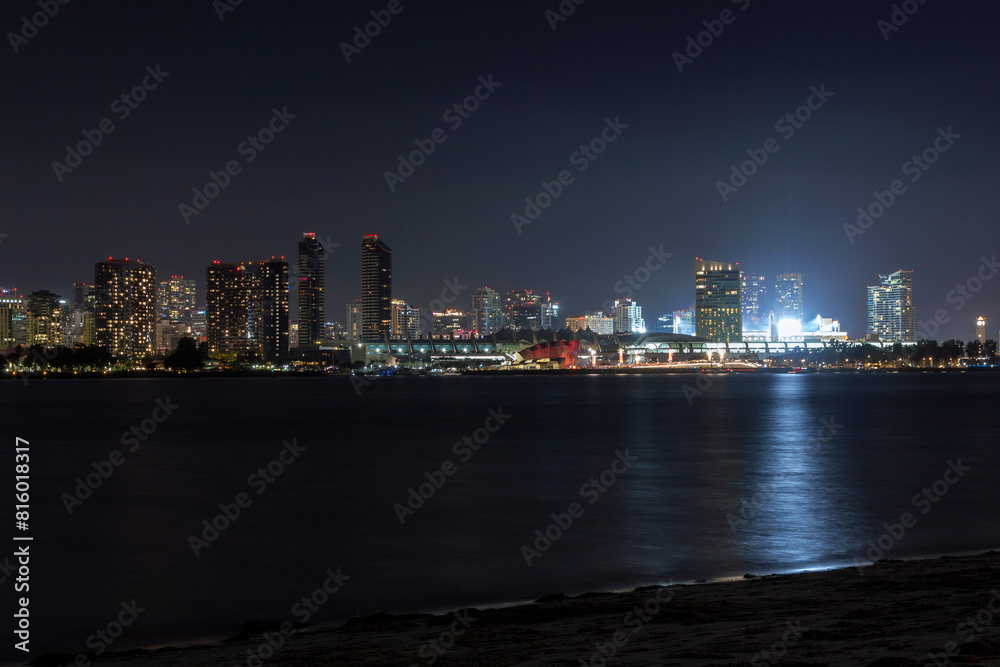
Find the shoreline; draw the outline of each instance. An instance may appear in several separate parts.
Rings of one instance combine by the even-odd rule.
[[[664,586],[642,586],[626,592],[593,592],[572,596],[552,593],[532,602],[453,610],[443,614],[382,612],[350,620],[336,627],[312,627],[281,632],[281,623],[250,621],[236,634],[217,643],[130,650],[102,657],[100,663],[141,667],[323,664],[352,665],[426,665],[434,656],[451,665],[602,664],[599,659],[614,651],[614,664],[692,666],[770,664],[762,652],[769,651],[773,662],[785,650],[787,664],[907,666],[928,664],[928,654],[940,654],[953,662],[969,658],[984,666],[1000,666],[1000,662],[1000,550],[972,555],[947,555],[909,560],[882,560],[862,568],[851,566],[784,574],[748,575]],[[49,655],[36,657],[29,664],[41,666],[70,664],[75,656]]]

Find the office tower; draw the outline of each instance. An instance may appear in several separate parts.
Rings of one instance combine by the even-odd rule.
[[[742,342],[741,289],[738,263],[717,262],[695,258],[695,331],[697,336],[715,342]]]
[[[348,338],[352,340],[362,340],[362,300],[359,298],[353,301],[348,303],[346,307],[346,326]]]
[[[558,321],[558,316],[559,304],[551,300],[550,294],[546,292],[545,297],[539,301],[540,313],[540,326],[542,330],[551,329],[555,329]]]
[[[208,267],[206,274],[206,313],[208,346],[211,353],[233,352],[238,354],[255,355],[268,362],[287,357],[289,347],[288,262],[273,259],[257,262],[227,263],[217,262]]]
[[[978,342],[982,345],[985,345],[986,341],[986,321],[984,317],[981,316],[976,318],[975,337]]]
[[[915,338],[915,313],[912,294],[912,270],[900,270],[888,275],[879,275],[880,284],[868,287],[868,335],[878,335],[880,341],[895,342],[913,342]]]
[[[94,285],[84,282],[73,282],[73,293],[72,310],[76,310],[80,308],[84,305],[87,295],[93,293]]]
[[[476,290],[472,297],[472,319],[471,328],[479,334],[484,335],[494,334],[503,328],[504,320],[500,293],[488,287],[481,287]]]
[[[11,348],[21,345],[28,345],[27,306],[25,299],[12,291],[0,290],[0,348]]]
[[[392,250],[374,234],[365,234],[362,241],[362,339],[370,341],[380,340],[390,335],[391,323],[392,277]]]
[[[391,338],[397,339],[416,338],[420,338],[420,309],[409,306],[405,301],[398,299],[392,299],[392,306]]]
[[[750,273],[741,271],[741,292],[742,328],[747,331],[759,331],[765,329],[767,325],[767,317],[768,309],[766,305],[766,277],[760,274]]]
[[[443,338],[448,338],[452,337],[465,339],[469,337],[468,326],[468,315],[455,309],[447,309],[443,312],[433,312],[432,337]]]
[[[614,333],[646,333],[645,323],[642,314],[642,307],[633,302],[631,298],[621,300],[615,300],[611,313]]]
[[[682,309],[674,311],[673,316],[674,323],[673,328],[673,333],[678,334],[694,336],[696,331],[695,324],[695,311],[693,307],[692,308]]]
[[[324,336],[325,313],[325,251],[322,245],[316,238],[316,233],[305,233],[298,245],[298,283],[297,287],[298,303],[298,336],[300,348],[318,345]]]
[[[196,307],[196,280],[174,275],[168,280],[159,282],[158,301],[160,309],[158,315],[160,319],[165,320],[180,332],[191,326]]]
[[[597,334],[609,335],[614,333],[614,319],[610,317],[605,316],[601,310],[596,313],[577,317],[570,317],[566,318],[566,328],[573,331],[588,330],[592,331]]]
[[[62,344],[62,334],[61,321],[63,313],[63,304],[60,296],[46,290],[41,290],[30,293],[27,298],[27,344],[48,347],[55,347]]]
[[[137,260],[110,259],[95,264],[95,344],[108,350],[113,356],[128,360],[139,360],[145,355],[153,353],[155,341],[156,305],[156,272],[153,266]]]
[[[804,317],[803,300],[803,282],[801,273],[778,274],[776,278],[774,312],[778,321],[789,319],[802,321]]]
[[[674,319],[672,313],[670,314],[664,314],[657,318],[656,329],[657,332],[668,333],[674,333]]]
[[[541,330],[543,317],[542,296],[534,294],[532,290],[511,290],[506,292],[504,300],[505,322],[507,326],[515,330],[522,329]]]

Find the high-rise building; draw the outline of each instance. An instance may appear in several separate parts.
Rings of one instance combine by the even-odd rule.
[[[432,336],[440,338],[448,338],[452,337],[465,339],[469,337],[468,324],[468,315],[460,311],[453,309],[448,309],[443,312],[432,312],[433,319]]]
[[[530,290],[510,290],[505,293],[504,306],[505,325],[513,329],[524,329],[539,330],[543,329],[543,315],[542,296],[534,293]]]
[[[587,330],[588,329],[598,334],[609,335],[614,333],[614,319],[610,317],[605,316],[601,310],[596,313],[577,317],[566,317],[566,328],[573,331]]]
[[[398,299],[392,299],[392,306],[391,338],[398,339],[415,338],[420,338],[421,334],[420,329],[420,309],[409,306],[405,301]]]
[[[305,233],[298,245],[298,283],[297,287],[298,303],[298,331],[299,347],[316,346],[322,341],[324,334],[325,312],[325,251],[322,245],[317,239],[315,233]]]
[[[669,333],[674,333],[674,319],[672,313],[664,314],[657,318],[656,327],[656,332]]]
[[[54,347],[62,344],[62,332],[61,321],[63,313],[63,303],[60,296],[46,290],[41,290],[30,293],[27,298],[27,345],[40,345],[44,347]]]
[[[392,279],[392,250],[375,234],[365,234],[362,241],[362,340],[381,340],[390,335],[391,325]]]
[[[196,280],[174,275],[164,281],[160,282],[157,296],[160,310],[158,315],[160,319],[165,320],[171,325],[180,330],[184,330],[191,326],[193,317],[196,310]]]
[[[878,335],[879,340],[889,342],[913,342],[915,338],[915,312],[912,293],[912,270],[900,270],[891,274],[879,276],[880,284],[868,287],[868,335]]]
[[[472,296],[472,319],[471,328],[479,334],[484,335],[494,334],[503,328],[504,320],[500,293],[488,287],[480,287]]]
[[[697,336],[716,342],[742,342],[741,289],[740,271],[737,263],[711,261],[695,258],[695,331]]]
[[[346,305],[346,327],[348,338],[352,340],[362,340],[362,300],[358,298]]]
[[[289,346],[288,262],[273,259],[256,262],[228,263],[215,263],[206,270],[207,334],[209,351],[213,353],[226,352],[258,355],[264,360],[271,361],[287,357]]]
[[[73,287],[73,293],[72,310],[76,310],[83,306],[88,295],[93,293],[94,285],[84,282],[74,282]]]
[[[541,299],[539,304],[540,308],[540,325],[542,330],[551,329],[555,329],[557,325],[558,319],[559,306],[558,302],[553,302],[549,293],[546,292],[545,297]]]
[[[765,275],[741,271],[741,292],[742,328],[747,331],[758,331],[766,329],[768,309],[766,305],[766,280]]]
[[[673,312],[673,333],[694,336],[696,331],[695,322],[695,310],[692,306],[691,308],[677,310]]]
[[[614,333],[646,333],[645,322],[642,315],[642,307],[633,302],[631,298],[627,298],[622,300],[616,299],[612,308],[611,315],[614,322]]]
[[[778,275],[776,279],[774,310],[776,318],[779,322],[788,319],[802,321],[804,317],[803,300],[803,282],[801,273],[787,273]]]
[[[154,267],[137,260],[110,258],[95,264],[95,344],[104,347],[114,356],[128,360],[139,360],[145,355],[153,353],[155,344],[156,302],[156,272]]]
[[[986,326],[986,321],[984,317],[981,316],[976,318],[975,337],[980,344],[981,345],[985,345],[987,339]]]
[[[12,291],[2,290],[0,294],[0,348],[9,348],[28,344],[27,307],[25,299]]]

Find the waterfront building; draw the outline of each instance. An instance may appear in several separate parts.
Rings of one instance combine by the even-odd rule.
[[[981,316],[976,318],[975,337],[976,339],[981,345],[985,345],[987,339],[986,328],[986,321],[984,317]]]
[[[803,297],[803,282],[801,273],[786,273],[777,275],[774,291],[775,291],[774,313],[779,323],[783,320],[797,320],[801,323],[804,318]]]
[[[480,287],[472,296],[472,317],[471,328],[480,335],[489,335],[495,333],[503,328],[504,320],[500,293],[488,287]]]
[[[319,346],[324,336],[325,308],[325,249],[317,238],[315,233],[304,233],[298,245],[298,281],[296,286],[298,302],[298,348]]]
[[[153,266],[137,260],[108,258],[109,260],[95,263],[95,344],[104,347],[114,356],[128,360],[139,360],[144,356],[153,353],[155,345],[156,299],[156,272]]]
[[[578,317],[567,317],[565,324],[566,328],[573,331],[589,330],[597,334],[606,335],[610,335],[614,333],[614,318],[605,316],[601,310],[593,314],[589,314]]]
[[[630,298],[620,300],[616,299],[612,308],[611,314],[614,324],[614,333],[646,333],[645,321],[642,316],[642,308],[638,305]]]
[[[17,295],[14,291],[0,290],[0,348],[9,348],[28,344],[27,307],[25,299],[21,296]]]
[[[767,327],[767,315],[769,311],[766,304],[767,287],[765,275],[740,271],[741,285],[741,297],[742,327],[743,331],[765,331]]]
[[[398,299],[392,299],[392,306],[391,329],[391,338],[396,339],[417,338],[421,337],[420,309],[408,305],[405,301]]]
[[[742,336],[741,295],[740,272],[737,263],[732,263],[704,260],[696,257],[695,264],[695,326],[696,336],[715,342],[741,342]]]
[[[26,301],[27,309],[27,344],[48,347],[55,347],[62,344],[62,319],[65,305],[60,296],[47,290],[39,290],[29,294]]]
[[[868,299],[868,324],[867,333],[878,337],[880,341],[899,342],[913,342],[915,338],[915,314],[912,291],[912,270],[900,270],[888,275],[879,275],[880,284],[867,287]]]
[[[206,276],[207,334],[209,351],[214,354],[233,352],[238,354],[257,355],[263,360],[272,361],[288,357],[289,346],[289,309],[288,262],[272,259],[255,262],[225,263],[216,262],[208,267]]]
[[[696,330],[695,325],[695,312],[694,307],[674,311],[672,316],[673,318],[673,333],[693,336]]]
[[[365,340],[379,340],[389,335],[391,328],[392,274],[392,250],[375,234],[364,234],[362,241],[362,324],[361,337]]]

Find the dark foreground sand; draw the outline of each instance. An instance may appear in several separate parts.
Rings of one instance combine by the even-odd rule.
[[[1000,551],[981,555],[905,562],[882,562],[869,567],[819,572],[751,578],[738,581],[651,588],[616,594],[590,594],[571,599],[555,595],[533,604],[501,609],[473,610],[442,616],[376,616],[355,620],[337,629],[296,632],[273,654],[262,640],[245,638],[220,645],[161,650],[115,657],[99,664],[152,667],[246,665],[428,665],[435,656],[435,665],[604,665],[597,645],[614,654],[608,665],[839,665],[888,667],[935,664],[928,654],[936,654],[936,664],[1000,666]]]

